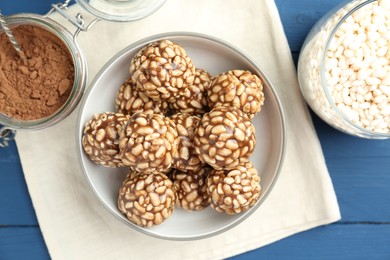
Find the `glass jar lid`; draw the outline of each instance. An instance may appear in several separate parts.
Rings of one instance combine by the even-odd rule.
[[[151,14],[157,10],[163,5],[166,0],[76,0],[83,8],[97,17],[106,20],[111,21],[124,22],[137,20],[145,17]]]

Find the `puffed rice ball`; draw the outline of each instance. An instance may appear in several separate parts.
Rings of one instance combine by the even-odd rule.
[[[82,145],[85,153],[91,160],[97,164],[109,167],[121,167],[125,166],[122,161],[119,149],[119,133],[130,118],[130,116],[119,113],[105,112],[106,113],[96,114],[85,124],[82,139]]]
[[[204,114],[199,125],[194,137],[194,148],[202,162],[206,163],[218,170],[234,168],[240,164],[245,163],[249,161],[249,157],[253,154],[256,143],[255,133],[255,129],[248,115],[243,112],[239,109],[235,107],[218,106],[214,108],[208,113]]]
[[[174,170],[171,178],[175,187],[177,191],[178,199],[177,205],[182,208],[189,211],[200,211],[209,206],[209,197],[206,190],[206,179],[208,175],[212,168],[206,166],[196,171],[189,171],[185,172],[177,170]]]
[[[131,222],[141,227],[149,227],[160,224],[165,220],[172,215],[177,199],[176,191],[171,180],[165,175],[161,173],[152,173],[148,174],[135,172],[131,172],[123,183],[119,191],[118,202],[118,208],[127,218]]]
[[[154,114],[149,111],[144,112],[139,112],[133,115],[120,133],[120,141],[119,146],[123,163],[128,166],[133,170],[140,172],[149,173],[167,171],[170,167],[177,151],[178,143],[176,127],[170,119],[160,114]]]
[[[251,207],[255,205],[259,198],[261,189],[260,182],[260,178],[256,170],[250,162],[241,165],[229,170],[213,170],[207,178],[207,192],[210,198],[209,200],[211,207],[219,212],[223,212],[229,214],[237,214],[246,211]]]
[[[201,115],[209,111],[207,99],[207,89],[211,82],[212,77],[208,72],[202,69],[197,68],[195,71],[195,78],[193,84],[189,85],[189,87],[183,89],[179,92],[179,96],[174,98],[169,99],[169,108],[175,112],[173,113],[188,113],[192,114]]]
[[[264,102],[263,83],[259,77],[249,71],[243,70],[230,70],[230,71],[222,73],[214,78],[207,91],[208,97],[208,104],[211,109],[218,106],[233,106],[240,109],[252,118],[260,111]]]
[[[117,92],[115,103],[116,111],[120,113],[131,115],[137,112],[151,110],[155,113],[159,113],[166,114],[168,110],[168,106],[167,102],[163,101],[156,101],[148,97],[145,93],[141,91],[136,89],[136,85],[134,81],[130,77],[123,83]]]
[[[132,60],[130,67],[130,74],[132,75],[132,79],[136,82],[138,89],[143,91],[151,98],[158,101],[167,100],[172,97],[177,97],[182,89],[186,88],[194,82],[195,72],[195,68],[191,60],[184,49],[179,45],[168,40],[161,40],[152,43],[140,50]]]
[[[195,132],[199,125],[201,119],[199,117],[184,113],[177,113],[168,118],[175,124],[178,135],[178,149],[176,154],[174,155],[172,167],[182,171],[193,170],[197,170],[201,168],[204,164],[199,158],[194,148],[193,141]]]

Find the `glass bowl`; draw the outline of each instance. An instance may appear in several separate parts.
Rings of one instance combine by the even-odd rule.
[[[374,127],[374,119],[367,121],[363,115],[368,112],[363,111],[362,99],[356,95],[350,93],[355,90],[351,88],[349,84],[359,84],[363,89],[369,85],[364,80],[357,83],[346,83],[346,81],[355,82],[352,76],[342,76],[347,74],[336,75],[335,79],[338,80],[335,87],[329,82],[330,69],[342,67],[341,74],[345,68],[345,73],[350,72],[349,68],[358,68],[353,64],[357,64],[358,57],[344,51],[350,47],[356,47],[340,40],[348,38],[340,32],[348,32],[346,24],[351,23],[351,19],[358,16],[358,12],[362,13],[373,5],[377,5],[382,1],[370,0],[355,0],[339,6],[329,12],[316,23],[306,38],[302,48],[298,63],[298,78],[302,93],[307,103],[316,114],[331,126],[348,134],[360,137],[374,139],[383,139],[390,138],[390,114],[384,112],[380,115],[387,124],[387,128],[380,129]],[[346,105],[341,104],[340,99],[334,90],[336,88],[343,93],[345,99]],[[330,50],[342,50],[339,52],[335,52],[334,57],[337,62],[332,64],[327,60],[332,59]],[[340,55],[348,55],[347,63],[349,67],[345,66]],[[363,101],[371,105],[375,103],[374,96],[371,100],[366,99]],[[390,95],[387,95],[387,103],[390,104]],[[340,73],[340,69],[335,69],[335,74]],[[355,24],[351,30],[358,30]],[[351,113],[348,107],[351,102]]]

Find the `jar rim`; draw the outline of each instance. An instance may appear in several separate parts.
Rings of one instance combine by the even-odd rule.
[[[4,114],[0,113],[0,123],[14,129],[43,129],[59,122],[71,113],[79,102],[85,89],[87,73],[86,68],[86,62],[84,56],[71,33],[64,27],[50,18],[34,14],[19,14],[6,17],[10,26],[27,25],[31,25],[39,27],[55,35],[64,44],[72,59],[74,70],[74,80],[70,95],[62,106],[52,114],[45,117],[33,120],[23,120],[14,118]]]
[[[352,2],[349,4],[356,4],[351,9],[347,11],[337,23],[335,27],[331,31],[328,36],[326,40],[325,46],[323,51],[320,66],[320,73],[321,83],[323,87],[326,97],[329,103],[332,107],[335,112],[346,122],[352,127],[356,128],[357,130],[366,135],[375,135],[379,137],[388,138],[390,137],[390,133],[383,133],[377,132],[367,129],[352,122],[337,106],[335,102],[330,93],[328,86],[326,82],[325,69],[325,65],[327,57],[327,53],[329,49],[331,43],[336,33],[345,20],[358,10],[368,5],[378,1],[379,0],[356,0],[356,2]],[[339,12],[343,7],[338,10]]]
[[[167,0],[142,0],[122,1],[115,0],[93,1],[92,5],[90,0],[75,0],[83,9],[97,17],[105,20],[119,22],[126,22],[138,20],[148,16],[157,11]]]

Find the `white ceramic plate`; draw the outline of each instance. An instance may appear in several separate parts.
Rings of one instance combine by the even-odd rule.
[[[280,171],[284,155],[285,139],[285,127],[281,105],[270,83],[258,66],[247,56],[229,44],[218,39],[206,35],[191,33],[170,33],[153,36],[137,42],[129,46],[116,55],[102,68],[93,81],[83,100],[79,114],[77,132],[78,152],[83,171],[93,191],[104,206],[116,217],[124,223],[143,233],[164,239],[183,240],[189,240],[209,237],[227,230],[240,223],[262,204],[271,191]],[[196,67],[205,69],[213,75],[233,69],[244,69],[252,71],[262,78],[264,82],[265,102],[261,112],[255,116],[253,123],[255,127],[257,144],[251,160],[261,176],[262,193],[257,204],[248,211],[240,214],[234,215],[221,214],[209,208],[199,212],[187,212],[177,207],[172,216],[160,225],[152,228],[141,228],[128,221],[117,208],[117,202],[118,190],[128,171],[125,167],[114,169],[96,165],[84,154],[81,143],[83,128],[86,122],[96,113],[115,111],[114,102],[116,93],[120,86],[129,76],[128,71],[132,57],[144,46],[149,43],[161,39],[169,39],[181,45],[187,52]]]

